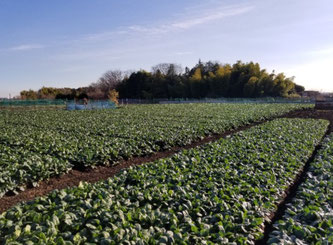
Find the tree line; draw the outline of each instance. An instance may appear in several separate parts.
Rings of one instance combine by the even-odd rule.
[[[99,78],[97,82],[93,83],[89,86],[75,89],[71,88],[57,88],[43,87],[37,91],[29,90],[21,91],[21,99],[66,99],[70,100],[75,99],[107,99],[112,90],[119,91],[119,98],[147,99],[198,98],[217,98],[222,97],[245,98],[270,97],[298,97],[300,93],[304,91],[304,87],[296,84],[293,77],[287,77],[282,73],[275,74],[274,71],[270,73],[260,67],[258,63],[251,62],[245,63],[239,61],[232,65],[209,61],[204,63],[200,61],[192,68],[186,67],[184,70],[180,65],[171,63],[162,63],[152,67],[150,71],[141,70],[132,72],[123,72],[119,70],[112,70],[108,71]]]

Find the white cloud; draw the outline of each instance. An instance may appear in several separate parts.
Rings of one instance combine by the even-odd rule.
[[[168,23],[150,27],[148,26],[142,26],[138,25],[130,27],[129,26],[129,30],[138,32],[142,32],[146,34],[159,34],[190,29],[200,25],[220,20],[229,17],[244,14],[250,11],[254,8],[253,6],[243,5],[231,5],[227,6],[222,6],[216,7],[216,6],[206,9],[202,9],[199,11],[185,13],[183,17],[175,21],[171,21]]]
[[[86,48],[81,48],[77,51],[70,51],[69,53],[57,54],[52,59],[71,60],[85,60],[90,59],[110,61],[122,59],[134,54],[142,54],[144,50],[150,51],[154,49],[159,50],[163,49],[166,43],[161,40],[167,40],[169,34],[173,36],[178,33],[193,29],[200,25],[219,23],[225,18],[241,15],[247,13],[255,7],[249,4],[227,5],[218,1],[210,1],[204,4],[193,6],[191,8],[183,10],[182,14],[173,15],[166,19],[146,25],[140,24],[124,26],[120,26],[115,29],[103,32],[94,33],[88,34],[71,42],[77,47],[82,46]],[[193,54],[190,52],[180,51],[169,55],[174,56],[183,56]],[[159,41],[154,40],[159,38]],[[168,45],[171,45],[169,40]]]
[[[35,44],[22,44],[24,45],[14,46],[16,47],[12,47],[8,50],[15,51],[26,51],[36,49],[40,49],[45,47],[43,45]]]
[[[170,54],[172,55],[181,56],[193,54],[193,52],[191,51],[181,51],[179,52],[175,52],[174,54]]]
[[[58,54],[52,57],[51,56],[51,60],[65,60],[67,61],[72,60],[72,61],[92,59],[101,59],[106,58],[106,60],[116,60],[122,57],[123,51],[115,51],[112,49],[104,49],[102,50],[90,50],[82,52],[82,51],[74,51],[70,53]]]
[[[154,34],[161,34],[166,33],[170,31],[170,26],[164,24],[159,26],[153,27],[136,25],[130,26],[128,27],[129,33],[133,34],[134,33]]]
[[[111,39],[123,34],[133,35],[134,34],[159,35],[177,31],[182,31],[193,28],[197,26],[212,22],[221,20],[225,18],[244,14],[249,12],[254,9],[254,6],[246,5],[243,4],[239,5],[222,5],[219,1],[219,5],[214,4],[204,5],[206,6],[201,5],[200,9],[196,7],[190,8],[181,15],[173,16],[176,20],[165,21],[159,24],[153,25],[136,25],[121,27],[114,31],[110,31],[92,34],[90,34],[83,38],[83,40],[88,41],[103,41]]]
[[[99,41],[110,40],[110,39],[118,37],[120,35],[129,33],[128,32],[127,28],[119,28],[119,30],[113,31],[102,32],[100,33],[89,34],[84,37],[83,40],[90,41]]]
[[[234,6],[228,6],[220,8],[217,8],[213,10],[204,11],[203,14],[179,21],[172,24],[173,28],[187,29],[210,22],[220,20],[224,18],[239,15],[246,13],[250,11],[255,7],[251,6],[241,6],[238,5]]]

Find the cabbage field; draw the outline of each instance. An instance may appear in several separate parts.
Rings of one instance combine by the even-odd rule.
[[[185,150],[172,157],[125,170],[113,178],[94,184],[81,183],[78,187],[53,192],[49,195],[24,204],[18,205],[0,215],[0,242],[10,244],[154,244],[217,244],[233,242],[240,244],[254,244],[254,241],[262,237],[264,220],[276,209],[276,204],[283,197],[283,192],[291,183],[296,175],[304,165],[325,133],[329,122],[323,120],[287,119],[278,119],[256,126],[227,138],[189,150]]]
[[[0,202],[10,196],[16,197],[35,186],[37,190],[41,181],[63,175],[76,169],[93,171],[102,168],[116,168],[121,161],[180,147],[178,152],[141,165],[134,165],[120,170],[115,176],[92,183],[82,182],[74,187],[58,190],[53,188],[51,193],[15,205],[0,214],[0,244],[333,244],[333,134],[328,134],[329,121],[320,119],[284,118],[287,112],[299,110],[313,106],[289,104],[174,104],[170,105],[139,105],[123,107],[115,110],[87,111],[0,111]],[[221,135],[213,141],[196,147],[191,144],[213,135]],[[287,197],[290,198],[285,209],[281,208]]]
[[[286,113],[291,110],[307,107],[307,105],[283,104],[193,104],[191,105],[149,105],[131,106],[115,110],[93,111],[30,111],[22,112],[0,111],[0,162],[1,166],[0,179],[0,197],[9,191],[16,192],[25,188],[26,184],[37,185],[39,181],[67,172],[74,167],[92,167],[98,165],[112,165],[123,159],[150,154],[154,152],[168,149],[174,146],[183,146],[209,135],[219,133],[245,125],[255,121],[259,121]]]

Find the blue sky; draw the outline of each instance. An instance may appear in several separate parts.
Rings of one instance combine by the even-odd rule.
[[[333,91],[333,79],[331,73],[333,66],[333,0],[327,0],[228,0],[180,0],[176,1],[164,0],[57,0],[53,1],[37,0],[0,0],[0,97],[17,95],[23,89],[37,89],[43,86],[65,87],[76,87],[85,86],[95,81],[106,71],[110,69],[135,70],[140,69],[150,70],[151,66],[163,62],[173,62],[192,67],[200,58],[202,61],[217,60],[223,63],[232,63],[238,60],[258,62],[269,71],[284,72],[289,76],[296,76],[295,81],[309,89]]]

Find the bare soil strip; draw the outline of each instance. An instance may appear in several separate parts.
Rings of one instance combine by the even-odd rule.
[[[70,187],[77,186],[81,180],[83,181],[92,183],[112,177],[123,169],[136,165],[140,165],[148,162],[152,162],[159,159],[169,157],[182,150],[196,147],[207,143],[212,142],[224,137],[229,136],[252,127],[272,120],[276,118],[276,117],[270,119],[258,122],[251,123],[251,124],[227,131],[221,134],[213,135],[183,147],[175,147],[167,151],[161,152],[157,152],[151,155],[143,157],[137,157],[124,161],[119,162],[117,165],[109,166],[99,166],[93,169],[89,168],[83,169],[77,168],[72,170],[67,174],[52,178],[48,180],[40,182],[38,187],[29,186],[26,190],[21,192],[16,195],[9,193],[0,199],[0,213],[1,213],[20,202],[32,200],[37,197],[46,195],[56,189],[64,189]],[[289,113],[279,117],[297,118],[295,117],[308,118],[323,118],[331,121],[330,131],[332,131],[333,113],[324,111],[324,113],[311,109],[300,110]]]
[[[297,191],[299,187],[306,179],[307,175],[311,162],[313,162],[317,154],[321,147],[321,141],[316,147],[314,151],[311,156],[296,177],[294,181],[284,193],[284,196],[277,206],[277,210],[269,216],[270,222],[265,221],[264,228],[264,237],[260,240],[256,241],[255,245],[263,245],[268,243],[270,233],[274,230],[272,225],[277,221],[281,219],[285,213],[287,208],[287,204],[291,203],[292,199],[296,196]],[[329,134],[333,131],[333,111],[325,111],[310,109],[311,110],[299,111],[295,111],[287,114],[283,117],[292,118],[305,118],[324,119],[329,120],[330,124],[328,129],[326,133],[323,137],[322,140]]]

